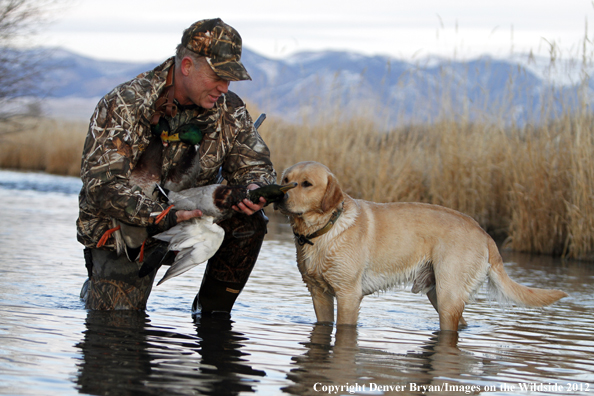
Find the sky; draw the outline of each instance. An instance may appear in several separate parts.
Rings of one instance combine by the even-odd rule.
[[[53,17],[53,21],[37,38],[40,45],[61,47],[96,59],[135,61],[159,61],[173,55],[184,29],[197,20],[219,17],[238,30],[242,37],[244,46],[266,57],[280,59],[301,51],[344,50],[370,55],[387,55],[403,59],[413,59],[433,55],[466,59],[486,54],[501,58],[513,53],[531,52],[548,57],[552,45],[565,56],[578,56],[585,36],[594,42],[594,6],[591,0],[422,0],[410,1],[386,0],[347,1],[325,0],[227,0],[221,1],[171,0],[69,0]]]

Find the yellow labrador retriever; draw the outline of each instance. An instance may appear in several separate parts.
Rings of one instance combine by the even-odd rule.
[[[301,162],[285,170],[282,177],[282,183],[298,183],[297,187],[287,192],[284,200],[274,206],[289,217],[296,239],[298,267],[311,294],[318,322],[334,322],[334,296],[337,301],[337,324],[356,324],[360,305],[363,296],[401,284],[412,284],[412,293],[425,292],[439,315],[441,330],[457,331],[459,324],[466,324],[461,314],[472,295],[488,277],[498,299],[530,307],[542,307],[568,295],[561,291],[525,287],[510,279],[504,269],[502,259],[494,241],[471,217],[441,206],[417,203],[395,203],[383,204],[354,199],[342,191],[337,180],[327,167],[315,162]]]

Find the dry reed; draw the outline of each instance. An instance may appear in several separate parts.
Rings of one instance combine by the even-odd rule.
[[[17,124],[4,125],[0,126],[0,168],[42,171],[55,174],[75,176],[80,175],[80,168],[81,154],[88,125],[82,122],[64,121],[40,118],[25,120]]]
[[[543,113],[543,118],[552,121],[520,127],[508,126],[502,117],[491,117],[489,121],[469,121],[468,117],[453,119],[447,117],[447,111],[436,121],[401,127],[387,132],[374,123],[374,117],[363,114],[346,116],[338,109],[325,113],[324,118],[304,120],[301,124],[291,124],[272,116],[261,126],[260,131],[271,150],[273,162],[278,172],[299,161],[314,160],[326,164],[338,177],[344,190],[353,197],[381,202],[409,201],[433,203],[456,209],[473,217],[489,232],[506,239],[506,246],[519,251],[550,254],[589,260],[594,259],[594,126],[591,113],[584,109],[555,119]],[[84,123],[49,120],[29,121],[23,132],[5,135],[0,130],[0,167],[35,170],[68,175],[79,175],[80,157],[87,127]],[[255,115],[259,112],[252,108],[250,112]]]
[[[356,118],[349,120],[339,118],[314,124],[294,125],[272,118],[261,127],[261,133],[271,148],[273,161],[279,172],[298,161],[313,160],[326,164],[338,176],[344,190],[354,197],[381,202],[409,201],[433,203],[456,209],[473,217],[490,233],[501,238],[506,237],[505,245],[514,250],[555,255],[588,260],[594,259],[594,158],[594,125],[590,116],[578,114],[561,118],[535,128],[530,126],[505,128],[497,123],[470,123],[466,121],[438,121],[433,124],[395,129],[388,133],[380,131],[370,119]]]

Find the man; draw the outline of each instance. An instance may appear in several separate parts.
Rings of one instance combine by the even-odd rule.
[[[175,56],[157,67],[117,87],[99,102],[91,119],[82,157],[81,174],[83,185],[79,198],[78,239],[85,247],[85,256],[89,277],[81,293],[88,309],[145,309],[156,271],[142,278],[138,273],[145,259],[171,261],[170,255],[162,257],[157,241],[150,237],[179,223],[202,215],[201,211],[169,210],[164,198],[159,196],[155,189],[157,183],[174,191],[226,181],[231,185],[245,185],[252,189],[275,182],[276,177],[267,147],[254,127],[250,116],[240,98],[228,90],[230,81],[252,80],[240,61],[242,42],[237,31],[219,19],[197,21],[185,30]],[[253,203],[246,199],[233,207],[235,215],[219,224],[226,231],[222,246],[208,263],[200,290],[194,302],[194,308],[206,312],[230,312],[235,300],[245,284],[254,265],[266,230],[266,219],[262,212],[265,200]],[[128,235],[123,232],[124,228],[139,231]],[[142,241],[130,239],[136,234],[141,235]]]

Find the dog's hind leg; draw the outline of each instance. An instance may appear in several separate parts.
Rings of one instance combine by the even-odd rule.
[[[437,295],[435,287],[432,288],[432,289],[427,292],[427,296],[432,305],[435,309],[438,314],[439,314],[439,310],[438,306]],[[461,314],[459,321],[459,326],[467,326],[467,323]]]
[[[438,313],[440,321],[440,331],[457,331],[462,317],[462,313],[465,305],[464,301],[460,300],[447,300],[445,304],[444,303],[440,304]],[[439,299],[439,293],[438,296]]]
[[[437,311],[438,315],[440,311],[438,303],[438,299],[436,289],[436,280],[433,263],[432,261],[429,261],[420,266],[415,277],[411,292],[416,293],[422,292],[426,293],[429,300],[436,311]],[[460,316],[459,323],[460,326],[466,326],[466,322],[462,316]]]
[[[469,295],[466,286],[468,280],[464,278],[464,274],[460,272],[460,268],[464,269],[470,266],[463,264],[467,262],[458,256],[454,258],[447,258],[441,262],[439,266],[434,266],[436,283],[433,293],[435,293],[435,301],[434,305],[437,309],[440,321],[440,330],[445,331],[457,331],[461,320],[466,301],[468,301]],[[432,295],[428,293],[430,300]]]
[[[315,312],[318,323],[326,323],[324,322],[332,323],[334,320],[334,296],[320,287],[314,286],[310,288],[310,293],[312,297]]]

